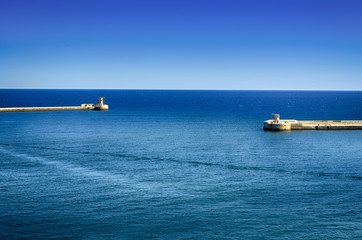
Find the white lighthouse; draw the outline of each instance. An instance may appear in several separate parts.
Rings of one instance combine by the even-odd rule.
[[[98,99],[99,103],[95,105],[95,109],[98,110],[107,110],[109,109],[108,105],[105,105],[104,102],[105,97],[101,97]]]

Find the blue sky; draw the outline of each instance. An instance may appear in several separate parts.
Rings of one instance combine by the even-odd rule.
[[[0,0],[0,88],[42,88],[163,89],[295,89],[299,90],[336,89],[362,90],[362,1],[302,0],[231,1],[227,0],[218,1],[206,0],[160,1],[156,0],[82,1],[53,0],[39,1]]]

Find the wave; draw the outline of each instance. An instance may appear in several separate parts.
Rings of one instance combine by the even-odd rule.
[[[355,180],[361,180],[362,178],[361,176],[351,175],[347,175],[344,173],[336,173],[320,172],[297,170],[292,170],[282,169],[270,167],[248,166],[241,166],[228,164],[224,164],[211,162],[206,162],[191,160],[180,160],[172,158],[151,157],[143,156],[139,156],[131,154],[115,153],[96,152],[73,150],[65,148],[57,148],[40,146],[0,143],[0,146],[11,147],[16,147],[36,149],[40,149],[80,154],[98,156],[96,155],[105,156],[109,156],[113,157],[124,158],[128,160],[137,161],[142,161],[146,160],[153,161],[162,161],[173,162],[181,164],[188,164],[198,166],[205,166],[223,168],[232,170],[243,171],[264,171],[281,173],[302,174],[306,174],[315,176],[319,177],[340,178],[346,177]],[[84,169],[78,169],[81,167],[66,163],[54,161],[43,161],[43,164],[53,165],[55,166],[64,167],[64,169],[73,169],[72,171],[78,170],[81,172],[88,173],[89,176],[98,177],[102,177],[116,180],[118,175],[114,175],[114,176],[110,173],[105,173],[89,169],[82,167]],[[35,159],[40,157],[35,157],[27,156],[31,159]]]

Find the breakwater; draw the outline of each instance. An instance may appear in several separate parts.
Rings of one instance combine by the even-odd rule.
[[[98,104],[81,104],[81,106],[70,106],[50,107],[20,107],[4,108],[0,108],[0,112],[23,112],[44,111],[71,111],[92,110],[108,110],[109,106],[105,104],[104,103],[104,97],[100,97],[98,100]]]
[[[281,120],[279,114],[273,114],[274,119],[268,120],[264,122],[264,130],[280,131],[301,130],[362,130],[362,121],[354,120],[337,120],[323,121],[319,120],[313,121],[309,121],[287,120]]]

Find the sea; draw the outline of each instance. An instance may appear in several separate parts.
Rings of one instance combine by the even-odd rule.
[[[0,113],[0,239],[362,239],[362,131],[303,131],[275,132],[263,130],[263,121],[271,118],[271,113],[278,113],[282,119],[313,120],[362,120],[362,91],[229,91],[167,90],[20,90],[2,89],[0,93],[0,107],[43,106],[77,106],[83,103],[95,103],[103,95],[110,111],[76,111]]]

